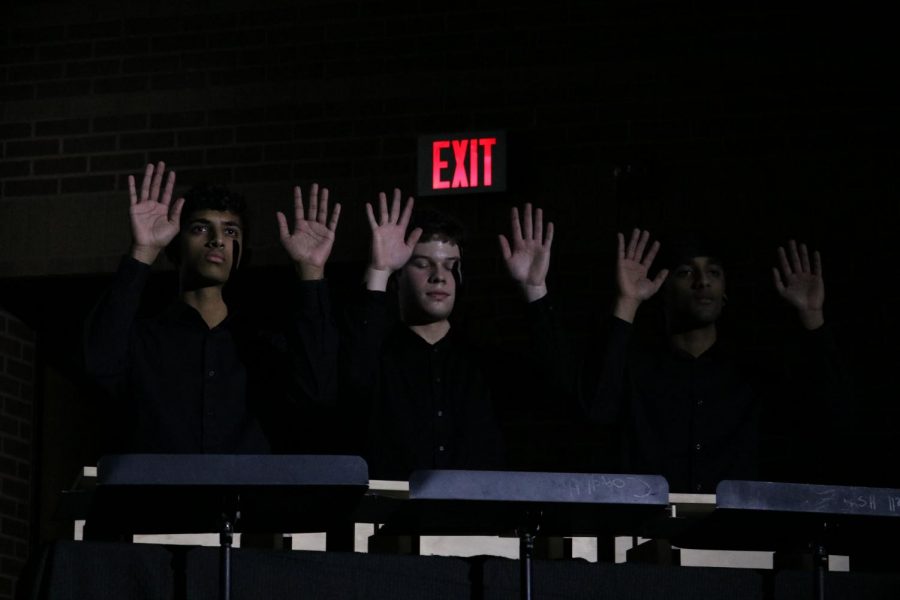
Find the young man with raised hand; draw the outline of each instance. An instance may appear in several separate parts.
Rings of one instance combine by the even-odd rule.
[[[306,211],[299,188],[295,188],[294,232],[290,232],[285,215],[277,213],[281,243],[293,262],[299,280],[292,291],[292,313],[281,318],[279,331],[266,331],[256,326],[254,315],[242,314],[226,302],[223,291],[241,262],[248,231],[245,199],[223,188],[202,186],[189,190],[184,198],[173,199],[176,174],[170,171],[163,184],[165,163],[146,166],[140,190],[129,176],[130,218],[133,241],[129,254],[123,258],[114,280],[86,322],[84,345],[87,372],[109,396],[103,410],[111,435],[107,450],[119,452],[168,453],[263,453],[292,450],[291,425],[304,402],[331,403],[335,396],[337,340],[330,313],[323,270],[333,244],[341,206],[337,203],[329,215],[327,190],[312,184]],[[179,288],[177,299],[156,317],[137,319],[140,301],[154,261],[164,249],[176,264]]]
[[[784,384],[804,389],[825,416],[843,413],[849,390],[834,340],[823,318],[824,284],[820,255],[793,241],[778,250],[778,268],[773,269],[775,286],[779,295],[795,310],[802,329],[790,345],[793,351],[786,356],[793,381],[783,380],[779,357],[749,354],[722,339],[718,320],[727,301],[725,260],[720,249],[706,237],[683,235],[661,250],[659,241],[650,242],[650,232],[634,229],[627,243],[623,234],[618,235],[615,306],[605,332],[602,356],[590,359],[584,370],[588,374],[599,368],[599,376],[587,376],[586,411],[596,421],[619,424],[624,431],[625,471],[665,475],[672,491],[712,493],[721,479],[758,479],[760,471],[759,444],[761,409],[773,389]],[[634,339],[632,329],[639,306],[660,292],[665,330],[661,338],[652,340]],[[664,266],[651,278],[650,271],[659,252]],[[787,397],[799,403],[801,394],[794,392]]]
[[[372,235],[370,261],[365,274],[365,290],[349,311],[343,347],[343,385],[369,424],[367,457],[373,478],[406,479],[414,469],[492,469],[504,465],[501,435],[495,412],[499,397],[519,393],[516,381],[525,381],[521,372],[505,377],[499,372],[497,351],[473,345],[452,319],[463,277],[463,231],[459,224],[442,214],[426,210],[413,212],[414,199],[409,198],[401,210],[401,191],[395,190],[389,207],[387,196],[381,192],[377,208],[365,205]],[[534,327],[549,337],[553,335],[546,284],[553,233],[552,223],[544,229],[542,211],[526,205],[521,225],[517,209],[512,209],[512,239],[501,236],[501,248],[508,270],[529,302],[529,319],[542,323]],[[387,291],[390,281],[396,282],[399,322],[390,318]],[[531,366],[518,364],[527,373]]]

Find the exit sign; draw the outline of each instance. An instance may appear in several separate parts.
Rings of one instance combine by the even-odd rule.
[[[418,196],[451,194],[495,192],[506,191],[506,132],[484,132],[420,136],[418,143]]]

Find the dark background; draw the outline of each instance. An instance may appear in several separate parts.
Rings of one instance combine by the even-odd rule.
[[[557,227],[550,284],[574,342],[589,346],[612,300],[615,233],[640,226],[660,235],[686,228],[712,230],[729,241],[727,334],[763,354],[779,347],[792,318],[775,295],[770,275],[777,246],[794,237],[822,250],[827,288],[826,317],[834,328],[852,376],[858,420],[842,436],[794,436],[790,429],[766,432],[766,465],[777,476],[804,479],[803,465],[817,464],[815,480],[900,487],[893,459],[898,421],[894,391],[898,208],[896,186],[898,117],[895,38],[882,14],[771,3],[621,2],[563,1],[534,8],[532,3],[326,2],[116,3],[94,0],[83,2],[13,2],[0,27],[0,180],[0,304],[37,331],[35,473],[43,536],[56,492],[99,452],[91,392],[81,379],[77,358],[81,322],[128,245],[126,176],[150,161],[165,160],[178,171],[179,187],[208,180],[240,190],[254,203],[253,261],[242,275],[249,306],[277,307],[290,272],[275,237],[273,210],[290,208],[291,186],[320,182],[345,206],[328,275],[338,300],[358,282],[365,262],[368,231],[362,206],[380,190],[415,190],[417,135],[505,129],[510,149],[507,193],[427,199],[427,203],[454,213],[467,224],[465,321],[487,338],[513,345],[522,340],[521,303],[504,273],[495,235],[508,229],[508,207],[528,201],[541,205]],[[614,466],[615,442],[607,430],[524,405],[505,412],[512,463],[519,468],[599,471]],[[163,264],[147,295],[151,305],[174,294],[174,279]],[[801,428],[807,416],[782,399],[785,421]],[[320,428],[323,444],[333,434]]]

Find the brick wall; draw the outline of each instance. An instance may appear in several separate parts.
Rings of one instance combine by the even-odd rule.
[[[28,553],[30,540],[33,418],[35,347],[34,333],[20,321],[0,308],[0,598],[13,598],[15,580]]]

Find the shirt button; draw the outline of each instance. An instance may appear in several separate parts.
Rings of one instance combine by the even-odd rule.
[[[440,377],[436,377],[435,380],[436,383],[441,383],[441,379]]]
[[[442,417],[443,416],[443,412],[442,410],[438,410],[436,414],[437,414],[438,417]]]
[[[698,452],[699,451],[702,449],[702,445],[701,443],[697,443],[695,446],[695,448]]]
[[[215,370],[211,370],[208,372],[208,376],[210,377],[214,377],[216,373],[216,371]]]
[[[698,407],[703,405],[703,401],[702,399],[698,399],[696,403]]]
[[[697,492],[703,491],[702,490],[702,485],[700,484],[696,484],[695,488]]]
[[[442,445],[438,447],[438,449],[440,452],[444,452],[445,449],[443,445]]]

